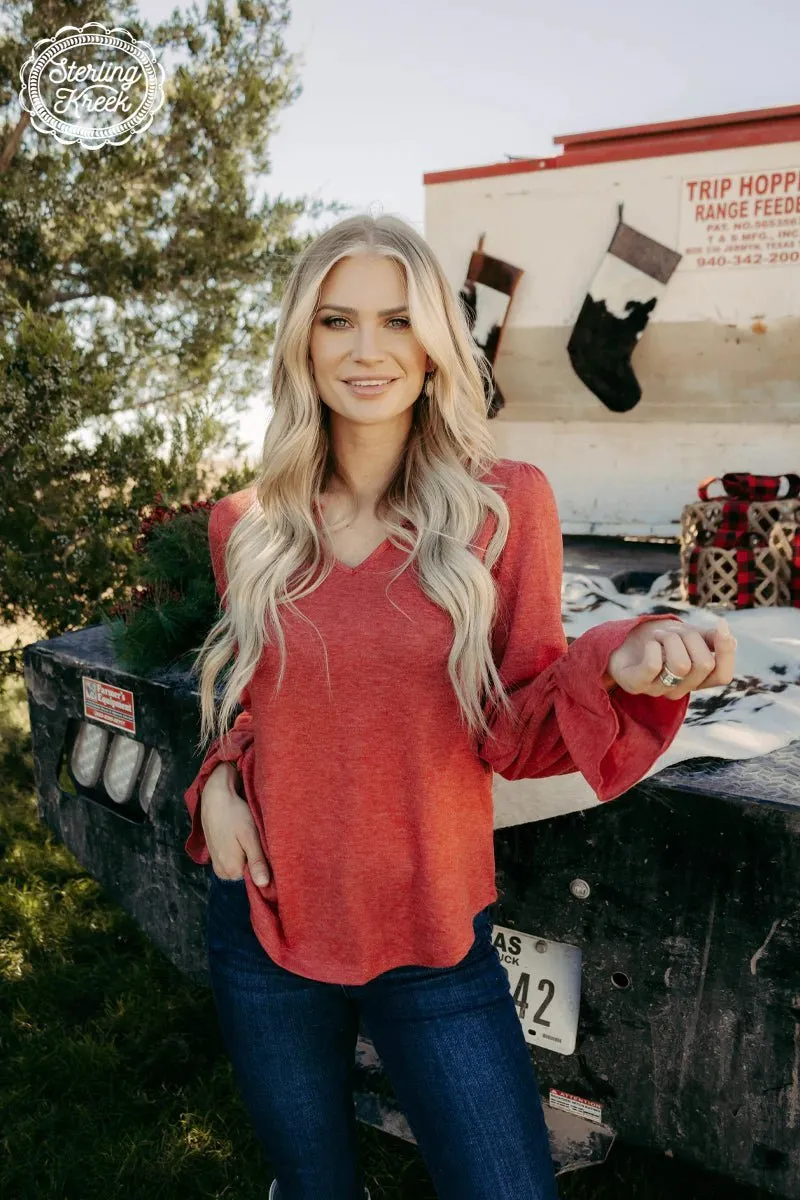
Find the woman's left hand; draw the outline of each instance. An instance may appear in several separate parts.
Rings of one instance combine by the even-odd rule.
[[[607,673],[620,688],[629,693],[680,699],[691,691],[730,684],[734,671],[734,656],[737,643],[724,619],[720,618],[714,629],[703,632],[683,621],[671,620],[660,626],[656,621],[645,621],[630,633],[623,644],[610,654]],[[658,678],[665,665],[673,674],[681,676],[681,682],[668,687]]]

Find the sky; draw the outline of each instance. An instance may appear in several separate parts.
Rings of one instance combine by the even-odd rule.
[[[636,0],[558,0],[405,0],[391,5],[379,0],[295,0],[285,38],[288,50],[298,56],[297,71],[303,92],[282,114],[270,147],[272,171],[264,183],[267,193],[338,200],[353,211],[394,212],[425,233],[423,173],[504,161],[508,155],[542,157],[562,153],[551,140],[558,135],[800,103],[800,80],[796,58],[800,35],[800,0],[728,0],[724,6],[685,0],[655,5]],[[267,421],[266,397],[260,397],[242,420],[241,434],[257,452]],[[139,0],[142,18],[154,24],[168,11],[164,0]]]

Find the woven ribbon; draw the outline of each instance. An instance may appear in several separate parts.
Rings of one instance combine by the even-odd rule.
[[[737,584],[736,608],[754,607],[757,576],[755,553],[757,546],[768,547],[768,541],[750,527],[749,507],[752,502],[767,502],[778,499],[782,480],[786,478],[788,487],[782,499],[800,496],[800,475],[789,473],[779,476],[758,475],[742,472],[732,472],[719,477],[709,477],[698,486],[698,496],[703,501],[714,499],[707,493],[712,483],[721,482],[727,496],[724,503],[721,522],[712,539],[701,545],[699,541],[691,547],[688,563],[688,593],[690,604],[698,599],[698,565],[700,553],[704,545],[736,550]],[[800,522],[791,538],[790,603],[791,607],[800,607]]]

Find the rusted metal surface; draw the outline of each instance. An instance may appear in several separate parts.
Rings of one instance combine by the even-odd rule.
[[[583,951],[583,989],[577,1047],[571,1058],[533,1051],[541,1086],[556,1087],[602,1103],[603,1117],[623,1141],[660,1150],[787,1198],[800,1195],[800,774],[800,741],[775,753],[744,761],[691,760],[652,777],[611,805],[496,832],[499,900],[496,921],[580,946]],[[590,893],[582,900],[569,887],[576,877],[587,881]]]
[[[207,877],[184,853],[187,816],[182,797],[199,764],[186,749],[194,746],[199,732],[195,682],[182,673],[148,680],[132,676],[115,666],[104,626],[98,625],[25,647],[24,668],[29,708],[39,817],[174,964],[196,982],[208,982],[203,941]],[[140,793],[141,775],[128,803],[118,805],[109,797],[101,779],[95,787],[76,787],[66,762],[84,719],[83,678],[112,683],[133,693],[135,731],[131,736],[160,759],[154,791],[146,811]],[[94,724],[112,737],[115,731]]]

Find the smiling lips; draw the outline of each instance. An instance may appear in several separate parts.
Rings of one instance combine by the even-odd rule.
[[[388,377],[380,378],[373,378],[369,379],[364,377],[344,381],[353,392],[359,394],[370,394],[382,391],[389,387],[394,380]]]

